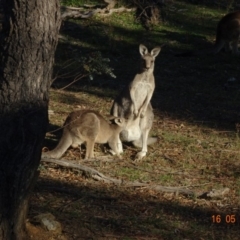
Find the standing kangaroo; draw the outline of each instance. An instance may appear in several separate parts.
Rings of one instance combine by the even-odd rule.
[[[92,158],[94,157],[94,143],[108,143],[113,153],[118,155],[122,152],[118,150],[122,148],[117,146],[120,141],[119,135],[126,123],[126,119],[115,117],[112,119],[113,123],[110,123],[101,116],[98,112],[91,110],[79,110],[70,113],[66,119],[64,125],[63,134],[56,148],[48,152],[42,153],[42,157],[56,158],[60,158],[69,147],[71,146],[75,148],[86,142],[86,152],[85,159]]]
[[[134,146],[142,148],[142,150],[137,153],[135,160],[139,160],[146,156],[147,150],[147,145],[156,142],[156,138],[148,138],[149,132],[152,126],[153,121],[154,117],[153,110],[150,101],[152,97],[155,87],[155,81],[153,73],[154,69],[154,65],[155,59],[159,53],[161,49],[160,47],[157,47],[148,52],[148,49],[144,45],[140,44],[139,49],[141,57],[141,67],[139,73],[136,74],[133,80],[120,94],[114,101],[113,105],[111,109],[111,113],[113,116],[120,117],[127,119],[127,123],[120,135],[121,141],[133,142]],[[118,150],[122,151],[122,146],[119,142],[120,149]]]

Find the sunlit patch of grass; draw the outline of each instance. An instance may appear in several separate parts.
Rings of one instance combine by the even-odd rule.
[[[195,142],[195,141],[196,140],[191,137],[183,135],[182,133],[176,132],[172,131],[174,132],[163,132],[162,135],[164,141],[167,142],[174,144],[177,144],[178,146],[183,145],[181,146],[186,146],[186,147]]]
[[[123,178],[124,179],[129,179],[131,181],[136,181],[134,180],[142,181],[144,182],[148,180],[148,178],[146,172],[136,169],[134,169],[127,167],[121,167],[117,170],[117,174],[118,176]]]
[[[60,3],[61,1],[61,5],[65,6],[78,7],[83,6],[85,4],[95,4],[100,3],[96,0],[97,1],[91,0],[61,0]]]
[[[158,174],[158,176],[157,180],[162,184],[168,185],[173,183],[174,178],[173,177],[171,174]]]

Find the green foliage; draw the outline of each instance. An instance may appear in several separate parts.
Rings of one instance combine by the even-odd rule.
[[[105,74],[114,78],[116,78],[116,77],[113,72],[113,70],[109,65],[110,59],[108,58],[103,58],[101,52],[97,51],[95,52],[93,52],[88,55],[81,57],[77,59],[77,63],[78,61],[82,67],[82,72],[84,75],[88,75],[90,80],[94,80],[93,79],[95,75],[100,75]]]
[[[99,1],[85,0],[61,0],[60,3],[61,1],[61,5],[66,6],[72,6],[79,7],[84,5],[85,4],[94,4],[98,2]]]
[[[105,75],[109,76],[113,78],[117,78],[113,72],[113,68],[110,67],[110,59],[108,58],[104,58],[101,53],[102,52],[97,51],[93,51],[87,54],[76,54],[72,59],[68,59],[64,62],[59,63],[55,66],[56,76],[53,81],[57,80],[55,79],[62,80],[67,79],[71,80],[71,82],[63,87],[64,88],[65,88],[84,78],[88,77],[90,79],[88,80],[93,80],[96,75]]]

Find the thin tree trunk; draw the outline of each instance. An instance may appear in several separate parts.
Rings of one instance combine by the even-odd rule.
[[[1,46],[0,91],[0,240],[10,239],[25,240],[25,222],[27,213],[29,192],[33,186],[37,178],[37,169],[40,161],[42,144],[48,123],[48,92],[51,80],[55,52],[60,24],[60,8],[58,0],[4,0],[3,3],[4,16],[3,29],[0,36]]]

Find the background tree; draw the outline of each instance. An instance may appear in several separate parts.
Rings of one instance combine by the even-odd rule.
[[[24,228],[28,205],[28,195],[37,177],[37,170],[40,160],[42,143],[48,123],[48,92],[51,80],[55,49],[57,44],[60,21],[59,0],[3,0],[2,4],[4,16],[3,23],[3,28],[1,34],[1,58],[0,81],[0,239],[26,239]]]

